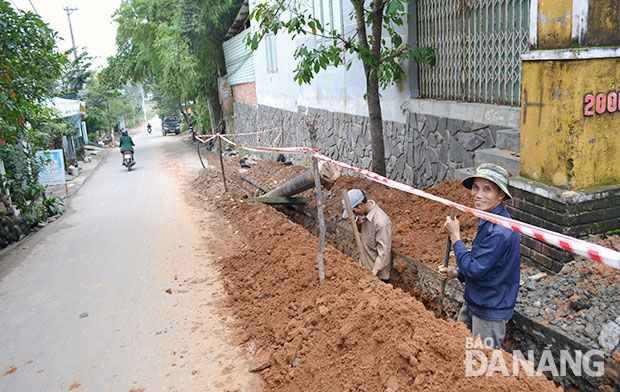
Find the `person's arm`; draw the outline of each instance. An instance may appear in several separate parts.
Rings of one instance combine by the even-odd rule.
[[[130,136],[131,145],[134,146],[135,146],[135,145],[131,137]]]
[[[506,251],[507,245],[507,240],[504,236],[497,232],[492,232],[488,233],[477,248],[475,254],[467,249],[461,240],[454,243],[454,250],[458,265],[459,281],[462,277],[475,280],[481,279],[495,264],[501,255]]]
[[[385,224],[378,227],[375,235],[376,247],[378,254],[374,264],[372,272],[375,275],[381,270],[385,268],[389,265],[391,254],[391,227],[389,224]]]
[[[366,223],[366,220],[365,216],[357,216],[356,214],[355,219],[355,221],[357,226],[358,232],[362,233],[361,232],[362,225],[365,221]]]

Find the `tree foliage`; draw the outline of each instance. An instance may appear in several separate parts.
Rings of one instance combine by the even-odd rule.
[[[373,154],[373,170],[385,176],[385,164],[380,97],[380,90],[405,79],[406,75],[402,67],[404,60],[434,65],[435,61],[434,49],[429,47],[412,47],[402,39],[396,28],[412,18],[405,10],[406,0],[373,0],[366,6],[365,0],[351,0],[354,10],[348,17],[356,22],[356,31],[352,34],[343,34],[337,28],[323,23],[317,18],[307,14],[307,5],[303,2],[292,2],[288,0],[274,0],[255,5],[249,17],[258,23],[258,28],[248,36],[247,43],[254,51],[265,35],[285,32],[293,38],[312,36],[317,37],[317,44],[312,46],[303,43],[294,51],[294,58],[298,61],[293,77],[299,84],[308,83],[322,70],[326,69],[328,65],[338,66],[344,63],[346,53],[352,54],[363,64],[367,87],[365,96],[367,100],[370,119],[371,143]],[[384,29],[387,34],[388,40],[383,35]],[[352,64],[348,61],[347,68]]]
[[[224,0],[126,0],[113,16],[119,25],[116,38],[118,49],[117,53],[110,61],[110,68],[120,82],[128,80],[137,83],[144,83],[147,89],[154,93],[158,114],[182,113],[189,123],[188,111],[191,106],[194,112],[205,117],[207,102],[217,103],[217,82],[218,70],[223,68],[224,61],[221,46],[224,34],[235,15],[240,1]]]
[[[92,132],[104,130],[108,133],[113,128],[118,124],[118,120],[122,118],[127,117],[130,126],[138,122],[139,115],[142,113],[141,96],[139,88],[128,86],[121,90],[117,87],[116,82],[108,77],[107,69],[104,69],[90,78],[86,86],[86,94],[84,98],[86,105],[86,115],[84,119],[88,129]]]
[[[57,36],[36,14],[15,11],[6,1],[0,0],[0,78],[0,138],[2,142],[0,154],[5,164],[7,173],[4,180],[4,184],[28,225],[46,218],[49,213],[50,200],[45,197],[45,190],[38,182],[38,174],[41,162],[35,156],[36,151],[47,148],[53,140],[69,131],[68,126],[59,119],[58,113],[48,102],[54,96],[55,88],[67,61],[65,56],[57,50],[56,44]]]
[[[78,93],[79,91],[84,89],[90,78],[96,73],[92,68],[92,57],[83,49],[81,53],[77,55],[77,48],[73,48],[64,53],[69,58],[74,57],[74,59],[69,62],[61,79],[60,88],[60,93],[65,94]]]
[[[0,0],[0,30],[2,34],[0,38],[0,136],[7,144],[15,144],[19,139],[29,143],[40,144],[37,138],[41,134],[36,131],[46,124],[55,120],[57,114],[45,103],[54,96],[56,81],[61,75],[67,60],[65,56],[57,50],[56,44],[57,34],[48,27],[37,14],[16,12],[6,1]]]

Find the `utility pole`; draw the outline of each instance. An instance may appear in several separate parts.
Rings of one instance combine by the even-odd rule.
[[[77,59],[76,47],[75,44],[74,37],[72,29],[71,21],[70,16],[72,13],[72,12],[77,10],[77,8],[64,7],[63,9],[67,12],[68,19],[70,30],[71,37],[72,41],[72,46],[74,50],[74,59]]]
[[[144,85],[140,84],[141,97],[142,101],[142,107],[144,116],[144,120],[146,123],[147,119],[145,103],[143,86]]]

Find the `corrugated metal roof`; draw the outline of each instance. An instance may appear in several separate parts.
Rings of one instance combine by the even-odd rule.
[[[249,18],[249,11],[248,0],[245,0],[240,8],[236,17],[228,31],[225,38],[229,38],[235,36],[241,31],[248,27],[250,23]]]
[[[245,30],[229,40],[224,42],[222,46],[223,47],[227,73],[228,82],[231,86],[239,84],[254,82],[255,78],[253,56],[251,49],[246,47],[244,40],[250,32],[250,28]]]

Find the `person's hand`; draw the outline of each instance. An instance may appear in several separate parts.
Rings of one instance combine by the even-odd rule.
[[[457,218],[451,219],[448,215],[444,224],[444,229],[447,233],[451,239],[452,243],[454,243],[459,240],[460,240],[460,223]]]
[[[439,278],[443,280],[448,279],[453,279],[458,277],[458,272],[456,269],[449,267],[445,267],[441,266],[438,268],[438,272]]]
[[[372,272],[373,275],[376,276],[378,272],[378,270],[377,269],[373,269]]]

